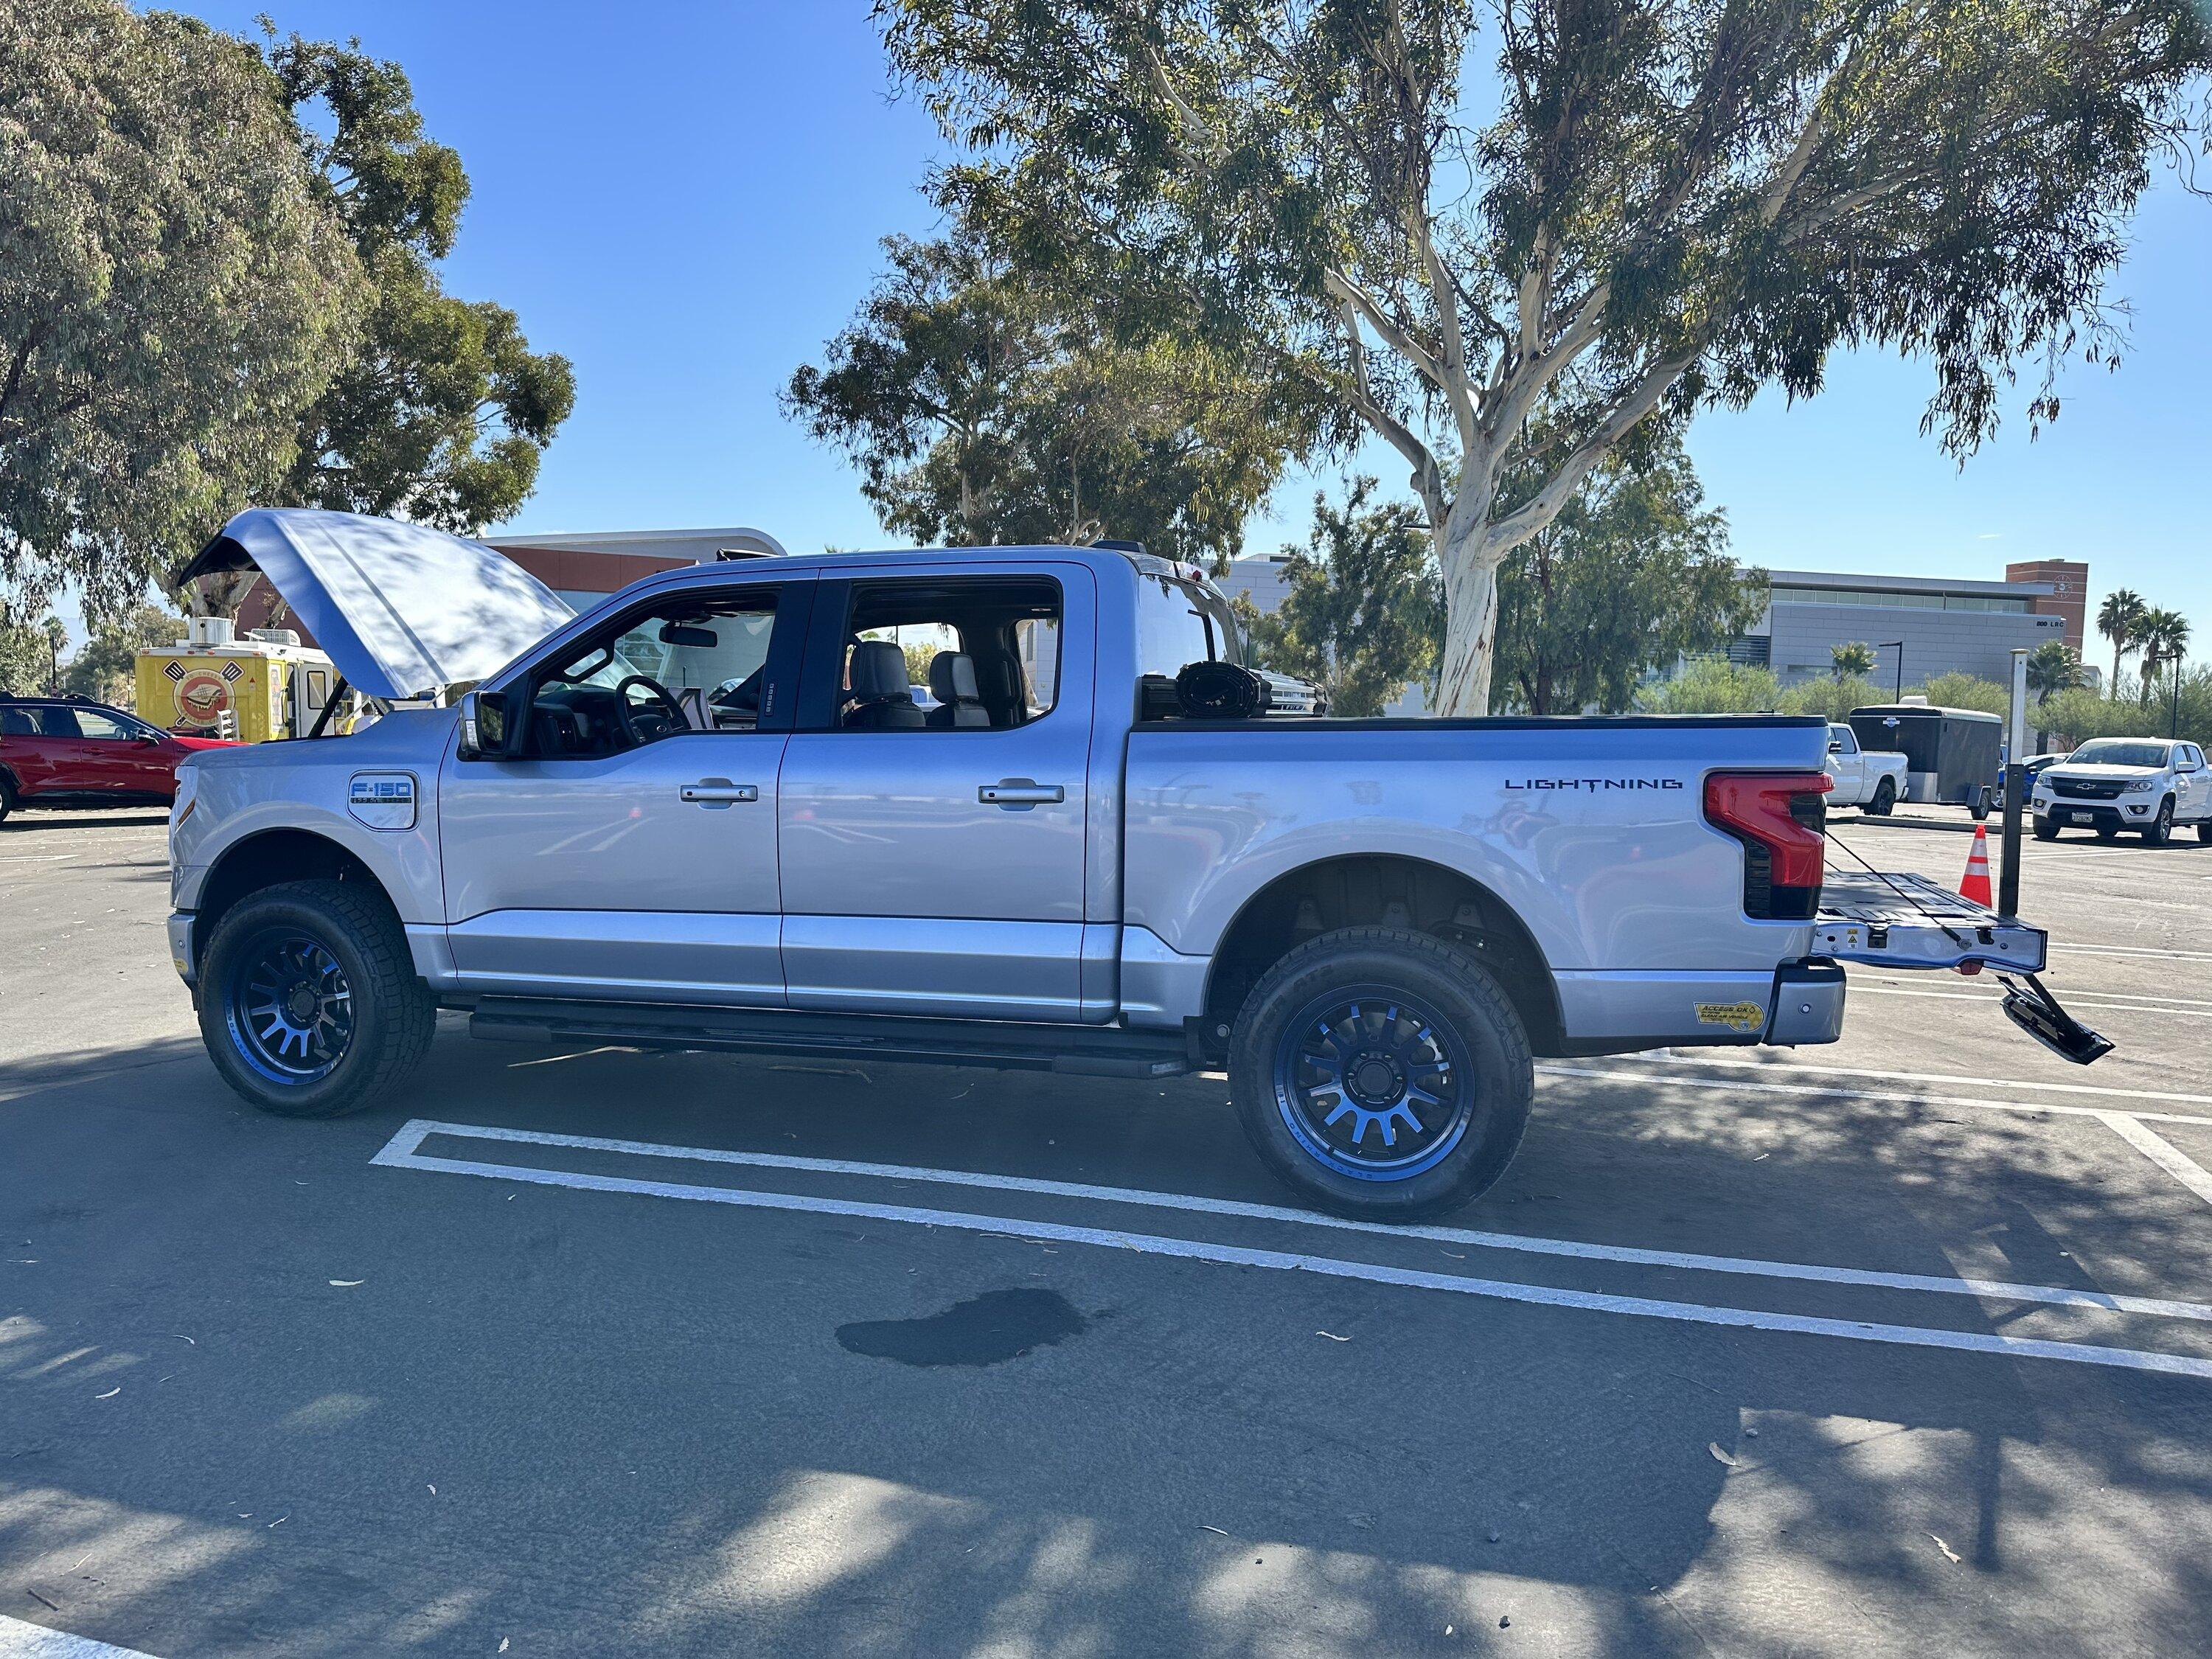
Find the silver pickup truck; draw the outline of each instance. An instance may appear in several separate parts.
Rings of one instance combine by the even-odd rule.
[[[1929,888],[1823,879],[1826,723],[1784,717],[1360,720],[1191,718],[1178,678],[1241,651],[1231,609],[1201,572],[1130,550],[1036,547],[737,560],[652,574],[580,615],[490,549],[380,520],[258,510],[239,516],[179,575],[258,568],[383,717],[355,734],[208,752],[182,769],[171,823],[172,945],[216,1066],[255,1106],[294,1116],[337,1115],[380,1098],[423,1058],[439,1008],[465,1010],[477,1036],[871,1056],[1143,1078],[1220,1068],[1260,1156],[1311,1202],[1367,1218],[1414,1218],[1465,1202],[1498,1177],[1523,1134],[1535,1056],[1835,1040],[1844,1011],[1844,959],[2039,971],[2044,936]]]

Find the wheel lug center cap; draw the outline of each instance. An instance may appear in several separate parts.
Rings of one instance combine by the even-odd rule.
[[[1350,1080],[1353,1091],[1367,1101],[1376,1102],[1395,1099],[1399,1091],[1401,1080],[1398,1069],[1387,1057],[1368,1054],[1361,1057],[1355,1066]]]
[[[313,988],[303,982],[292,987],[288,995],[286,1004],[288,1012],[295,1022],[304,1023],[313,1018],[319,1010],[319,1000]]]

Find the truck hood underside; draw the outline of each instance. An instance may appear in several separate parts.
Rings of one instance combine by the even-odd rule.
[[[210,573],[257,569],[268,580],[350,685],[371,697],[395,702],[485,678],[575,614],[556,594],[496,550],[482,544],[385,518],[305,509],[249,509],[236,515],[173,579],[177,586]]]

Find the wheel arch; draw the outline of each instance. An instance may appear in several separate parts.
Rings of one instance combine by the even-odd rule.
[[[286,882],[328,878],[373,890],[390,907],[393,897],[367,863],[336,840],[311,830],[277,827],[244,836],[222,851],[201,884],[193,931],[195,958],[204,957],[207,944],[228,911],[252,894]]]
[[[1204,1029],[1211,1048],[1262,974],[1303,940],[1348,926],[1373,925],[1399,927],[1445,939],[1469,952],[1490,971],[1517,1012],[1536,1054],[1560,1053],[1565,1034],[1555,982],[1545,955],[1523,921],[1496,892],[1463,872],[1430,860],[1397,854],[1358,854],[1316,860],[1279,874],[1245,899],[1213,951],[1206,983]]]

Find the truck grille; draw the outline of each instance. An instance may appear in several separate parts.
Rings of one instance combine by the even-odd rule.
[[[2114,781],[2054,778],[2050,781],[2054,794],[2072,799],[2107,800],[2116,799],[2122,793],[2123,784]]]

